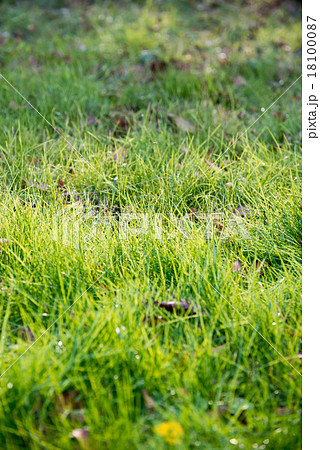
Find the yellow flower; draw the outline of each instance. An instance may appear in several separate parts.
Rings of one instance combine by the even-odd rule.
[[[182,438],[184,434],[184,431],[181,425],[177,422],[173,420],[171,421],[164,422],[154,427],[154,432],[161,436],[162,436],[165,441],[170,444],[178,444],[182,442]]]

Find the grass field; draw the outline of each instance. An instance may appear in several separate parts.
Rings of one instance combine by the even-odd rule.
[[[297,449],[301,447],[301,153],[300,11],[298,2],[254,1],[44,2],[39,1],[1,2],[0,7],[0,95],[1,114],[0,147],[1,203],[0,222],[1,306],[0,448],[11,449],[227,449],[236,448]],[[138,234],[142,221],[140,213],[149,218],[148,229]],[[154,227],[160,216],[162,235]]]

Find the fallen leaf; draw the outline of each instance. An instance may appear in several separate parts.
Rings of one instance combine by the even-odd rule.
[[[240,75],[239,75],[235,77],[234,82],[235,86],[237,87],[241,86],[245,86],[247,84],[245,78]]]
[[[241,263],[239,259],[237,259],[234,264],[233,269],[233,273],[239,272],[241,269]]]
[[[35,157],[30,157],[29,160],[30,163],[36,165],[41,161],[39,158]]]
[[[150,69],[151,71],[154,75],[160,72],[164,72],[167,70],[168,66],[168,64],[164,61],[155,59],[150,62]]]
[[[63,180],[59,178],[58,183],[57,181],[57,185],[60,190],[64,190],[65,188],[65,184]]]
[[[77,440],[80,444],[83,450],[85,450],[89,449],[89,444],[90,436],[88,430],[84,428],[77,428],[79,429],[74,429],[71,434],[72,434],[73,437],[77,439]]]
[[[147,409],[155,411],[155,402],[153,398],[151,397],[146,389],[143,389],[142,391],[145,405]]]
[[[114,162],[123,162],[126,158],[127,157],[126,153],[126,149],[123,147],[120,148],[114,152],[112,157]]]
[[[251,209],[245,206],[241,206],[234,210],[233,211],[234,213],[241,216],[241,217],[248,218],[254,216],[258,216],[258,214],[255,208]]]
[[[198,216],[199,213],[198,212],[194,207],[190,207],[190,209],[192,212],[194,216]]]
[[[127,117],[124,115],[118,114],[114,116],[115,128],[113,131],[113,135],[117,136],[125,134],[129,129],[131,125],[131,124],[128,117]]]
[[[87,125],[92,125],[96,123],[97,123],[97,119],[91,114],[90,114],[87,120]]]
[[[35,182],[24,179],[23,178],[23,183],[24,181],[25,185],[29,185],[30,187],[34,187],[40,190],[41,191],[48,191],[50,186],[46,184],[42,183]]]
[[[222,170],[219,166],[206,159],[205,162],[213,169],[218,172],[221,172]]]
[[[159,301],[154,302],[154,304],[170,312],[178,311],[181,310],[189,312],[197,312],[198,310],[197,306],[193,306],[188,303],[183,297],[180,301],[181,302],[177,301],[157,302]]]
[[[171,64],[178,70],[184,70],[186,71],[190,69],[191,65],[191,63],[189,62],[185,62],[181,60],[172,59],[171,61],[170,59],[170,64]]]
[[[25,341],[32,340],[30,341],[34,341],[35,338],[30,328],[24,326],[24,327],[21,328],[19,332],[20,337]]]
[[[193,124],[187,120],[181,117],[171,113],[168,113],[168,119],[173,123],[174,123],[177,128],[180,129],[186,133],[189,132],[194,132],[195,128],[194,124]]]

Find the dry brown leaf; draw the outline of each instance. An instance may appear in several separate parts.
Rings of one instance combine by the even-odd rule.
[[[236,78],[235,76],[234,83],[236,87],[242,86],[245,86],[247,84],[245,79],[241,75],[238,75]]]
[[[123,147],[121,147],[113,153],[113,161],[118,162],[123,162],[126,158],[127,157],[126,153],[126,149]]]
[[[151,397],[146,389],[143,389],[142,391],[145,405],[147,409],[155,411],[155,402],[153,398]]]
[[[170,121],[174,123],[177,128],[180,129],[186,133],[189,132],[191,133],[194,132],[195,128],[194,124],[193,124],[187,120],[177,115],[170,113],[168,113],[168,117]]]
[[[233,273],[239,272],[241,269],[241,263],[239,259],[237,259],[234,264],[233,269]]]
[[[90,442],[89,444],[90,436],[88,430],[84,428],[78,428],[80,429],[75,429],[72,431],[72,435],[75,439],[76,438],[80,445],[83,450],[88,450],[90,447]]]
[[[221,172],[222,170],[219,166],[206,159],[205,162],[213,169],[217,172]]]

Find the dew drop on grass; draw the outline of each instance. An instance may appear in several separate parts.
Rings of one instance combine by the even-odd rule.
[[[276,322],[273,322],[272,325],[275,326],[276,324]]]
[[[62,347],[63,344],[62,341],[59,341],[58,344],[59,347]]]

